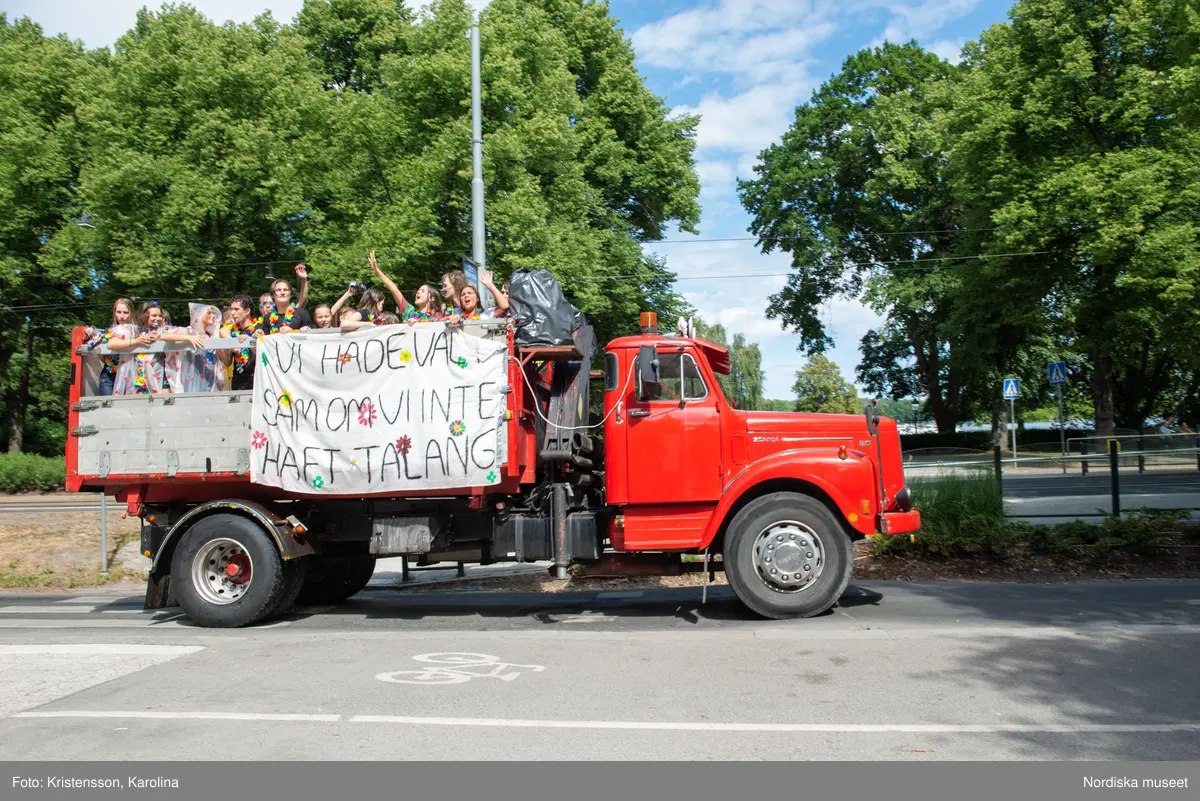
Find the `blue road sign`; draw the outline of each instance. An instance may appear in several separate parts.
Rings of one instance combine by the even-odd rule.
[[[1003,380],[1003,397],[1006,399],[1014,399],[1019,397],[1019,380],[1014,378],[1007,378]]]
[[[1049,384],[1053,387],[1062,386],[1067,383],[1065,362],[1048,363],[1048,372]]]

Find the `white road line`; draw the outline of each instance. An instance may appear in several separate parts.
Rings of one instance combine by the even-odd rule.
[[[82,604],[88,604],[95,605],[109,603],[114,601],[127,599],[131,596],[80,596],[56,601],[55,604],[63,605]]]
[[[0,613],[27,614],[66,614],[85,613],[94,611],[96,607],[92,605],[84,606],[57,606],[21,605],[17,606],[8,606],[0,607]]]
[[[1101,733],[1163,733],[1200,732],[1200,722],[1086,724],[925,724],[773,723],[745,723],[565,720],[462,718],[377,715],[302,714],[186,711],[173,712],[130,710],[57,710],[14,713],[13,718],[70,718],[261,721],[294,722],[345,722],[365,724],[389,724],[505,728],[528,728],[727,732],[836,733],[958,733],[964,734],[1023,733],[1053,733],[1076,734]]]
[[[90,718],[177,719],[214,720],[257,721],[287,721],[338,722],[342,716],[335,714],[246,713],[222,712],[166,712],[144,711],[84,711],[39,711],[15,713],[12,717],[19,718]]]
[[[204,646],[187,646],[131,644],[88,643],[86,644],[47,644],[43,645],[25,644],[0,645],[0,655],[34,655],[57,654],[80,655],[147,655],[178,656],[204,650]]]
[[[132,629],[188,629],[200,631],[208,634],[215,630],[204,629],[188,622],[185,616],[180,613],[169,618],[119,619],[85,619],[67,620],[51,618],[35,619],[8,619],[0,618],[0,629],[115,629],[119,628]],[[275,629],[291,625],[291,621],[278,621],[266,624],[258,625],[248,629],[239,629],[238,631],[252,632],[267,629]]]
[[[349,718],[349,722],[476,727],[642,730],[744,732],[845,733],[1003,733],[1014,732],[1037,733],[1177,732],[1200,731],[1200,722],[1153,724],[971,724],[958,725],[928,724],[809,724],[763,723],[660,722],[648,721],[584,721],[417,717],[409,716],[356,715]]]

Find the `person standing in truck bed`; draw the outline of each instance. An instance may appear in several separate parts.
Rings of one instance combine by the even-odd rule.
[[[252,314],[253,300],[245,294],[238,294],[231,299],[230,306],[232,322],[221,327],[225,335],[243,340],[247,340],[255,336],[258,325]],[[240,350],[224,350],[220,352],[220,357],[223,362],[232,365],[232,376],[230,388],[235,391],[252,390],[255,366],[254,350],[248,347]]]

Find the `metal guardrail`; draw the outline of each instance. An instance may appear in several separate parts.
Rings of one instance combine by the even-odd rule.
[[[1116,518],[1121,516],[1120,479],[1122,459],[1128,467],[1136,462],[1139,474],[1145,472],[1148,458],[1182,456],[1194,457],[1197,471],[1200,471],[1200,447],[1130,452],[1122,454],[1117,438],[1107,438],[1109,452],[1100,454],[1067,455],[1056,454],[1041,456],[1004,458],[1000,447],[995,447],[991,459],[976,459],[930,462],[905,461],[905,472],[933,467],[972,468],[992,471],[998,480],[1003,478],[1004,465],[1037,464],[1061,464],[1065,467],[1067,463],[1081,463],[1081,474],[1086,475],[1089,463],[1107,463],[1110,476],[1111,514]],[[1035,516],[1041,518],[1080,518],[1078,514],[1061,515],[1047,514]],[[1200,507],[1170,507],[1179,511],[1199,511]],[[1180,462],[1163,462],[1159,464],[1180,464]],[[1190,466],[1193,458],[1188,458],[1185,463]]]

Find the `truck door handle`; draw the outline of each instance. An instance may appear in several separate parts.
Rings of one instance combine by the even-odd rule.
[[[643,409],[632,409],[628,412],[630,417],[646,417],[650,415],[650,411]]]

